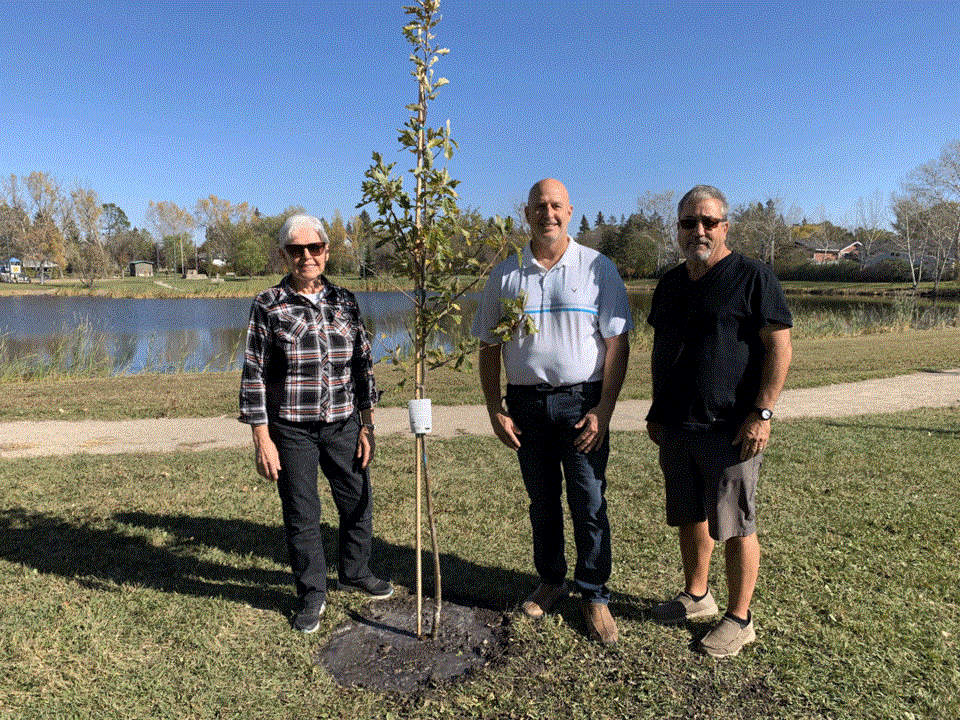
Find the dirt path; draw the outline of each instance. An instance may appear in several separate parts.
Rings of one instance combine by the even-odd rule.
[[[32,457],[82,453],[102,454],[188,450],[245,446],[250,443],[250,430],[233,417],[217,417],[111,421],[23,421],[0,423],[0,458]],[[960,407],[960,369],[939,372],[923,372],[889,378],[786,391],[776,409],[777,417],[831,417],[892,412],[923,407]],[[433,434],[443,437],[471,434],[486,435],[491,432],[485,408],[481,405],[433,408]],[[648,401],[628,400],[619,403],[611,425],[614,431],[643,431]],[[383,408],[376,411],[377,434],[410,433],[406,408]]]

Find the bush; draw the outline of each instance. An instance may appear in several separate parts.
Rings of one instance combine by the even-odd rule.
[[[804,263],[777,268],[777,276],[782,280],[825,282],[847,281],[854,282],[865,279],[860,269],[859,263],[852,261],[842,261],[836,263],[822,264]]]
[[[887,259],[867,268],[863,272],[863,277],[867,280],[883,282],[910,282],[913,280],[910,266],[907,262],[897,259]]]

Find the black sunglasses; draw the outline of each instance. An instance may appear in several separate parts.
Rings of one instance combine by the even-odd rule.
[[[699,221],[706,230],[710,230],[718,226],[720,223],[725,221],[725,218],[714,218],[707,216],[690,216],[679,219],[679,226],[684,229],[694,229]]]
[[[327,243],[319,242],[310,243],[302,245],[298,244],[288,244],[284,246],[286,251],[293,257],[302,257],[305,251],[307,251],[313,256],[317,256],[323,253],[327,247]]]

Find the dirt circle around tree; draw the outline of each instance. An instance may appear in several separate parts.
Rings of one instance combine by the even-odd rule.
[[[444,601],[441,612],[440,631],[436,639],[430,637],[433,613],[433,598],[424,598],[422,613],[422,640],[417,637],[415,596],[398,594],[395,598],[366,605],[335,630],[316,658],[340,685],[358,687],[387,694],[416,695],[431,687],[470,678],[479,669],[492,664],[504,656],[509,646],[511,618],[509,614],[484,608],[466,606]]]

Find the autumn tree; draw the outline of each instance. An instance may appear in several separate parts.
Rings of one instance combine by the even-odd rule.
[[[108,262],[101,231],[101,218],[103,208],[96,191],[79,185],[71,191],[73,217],[77,224],[79,236],[75,251],[76,266],[82,281],[88,287],[92,287],[96,279],[106,275]]]
[[[184,254],[184,240],[192,244],[192,233],[196,224],[195,216],[187,209],[171,201],[151,201],[146,214],[147,219],[154,227],[162,241],[168,238],[174,239],[174,247],[179,247],[179,264],[180,272],[185,275],[187,268],[187,261]],[[173,264],[177,265],[176,257]]]
[[[51,173],[35,171],[21,178],[11,174],[4,184],[4,192],[8,209],[7,213],[8,231],[12,241],[16,244],[25,261],[32,261],[38,266],[38,275],[42,283],[48,262],[60,267],[60,272],[67,263],[62,228],[66,226],[69,215],[69,198],[65,197],[59,182]]]
[[[337,210],[330,221],[323,221],[327,232],[329,245],[328,272],[335,274],[342,274],[349,272],[354,262],[348,242],[347,231],[341,213]]]
[[[205,244],[208,255],[208,262],[218,259],[229,265],[233,262],[230,232],[232,226],[249,221],[252,216],[252,210],[247,202],[235,204],[230,201],[211,194],[206,198],[199,199],[194,206],[194,215],[196,226],[205,228]]]

